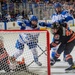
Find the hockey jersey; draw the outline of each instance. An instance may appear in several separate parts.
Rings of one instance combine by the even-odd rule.
[[[24,48],[24,44],[27,44],[29,48],[29,49],[37,47],[38,40],[39,34],[40,33],[23,33],[19,34],[19,37],[16,44],[16,48],[20,50],[22,50]]]
[[[64,44],[68,43],[74,40],[75,38],[75,32],[74,32],[71,30],[69,30],[65,28],[65,30],[63,33],[63,31],[63,29],[61,27],[55,35],[54,33],[54,40],[50,45],[51,49],[53,47],[55,47],[59,44],[61,43]],[[65,32],[65,35],[64,33],[64,32]]]
[[[29,49],[37,47],[38,40],[39,34],[40,33],[21,33],[20,35],[19,33],[19,38],[17,39],[16,48],[20,50],[22,50],[24,48],[24,44],[27,44],[29,48]],[[25,20],[21,19],[22,20],[17,20],[17,23],[20,27],[21,25],[21,30],[38,30],[41,29],[37,26],[36,28],[33,28],[30,21],[29,20]]]
[[[40,28],[39,29],[38,24],[36,28],[33,28],[30,21],[29,20],[19,19],[18,21],[17,19],[17,23],[21,28],[19,29],[24,30],[39,30]]]
[[[52,15],[51,20],[52,18],[52,23],[55,22],[60,22],[61,23],[65,21],[66,22],[71,21],[69,20],[73,20],[73,18],[71,14],[66,10],[61,10],[63,11],[59,14],[56,13],[56,12]]]

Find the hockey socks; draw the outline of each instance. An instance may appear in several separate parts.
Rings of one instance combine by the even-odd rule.
[[[31,50],[33,55],[34,61],[38,66],[42,66],[42,63],[38,61],[38,53],[36,49],[37,48],[32,48]]]
[[[68,62],[70,66],[66,69],[64,70],[66,71],[70,71],[74,69],[75,71],[75,66],[73,62],[72,56],[69,54],[66,56],[66,61]]]
[[[35,55],[34,56],[34,60],[35,62],[38,66],[42,66],[42,63],[38,61],[38,57]]]

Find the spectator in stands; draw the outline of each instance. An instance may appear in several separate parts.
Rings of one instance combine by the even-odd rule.
[[[74,10],[70,10],[70,14],[75,18],[75,11]]]
[[[19,9],[18,11],[17,9],[15,15],[15,16],[17,20],[20,15]]]
[[[14,4],[15,3],[11,2],[9,4],[9,10],[14,10]]]
[[[17,1],[15,0],[9,0],[14,3],[15,2]]]
[[[28,0],[22,0],[23,7],[26,8],[26,3],[27,5]]]
[[[40,0],[35,0],[36,3],[40,2]]]
[[[68,0],[61,0],[63,1],[59,0],[10,0],[8,3],[10,4],[7,6],[7,2],[6,1],[8,0],[2,0],[1,5],[1,11],[3,19],[4,17],[7,13],[8,12],[12,13],[13,12],[14,12],[12,16],[12,20],[12,21],[16,19],[14,18],[13,18],[15,14],[15,17],[19,16],[19,15],[23,14],[21,15],[23,16],[23,18],[25,13],[29,15],[32,15],[33,14],[37,15],[37,13],[40,13],[38,15],[41,16],[42,18],[38,17],[41,19],[43,19],[44,16],[42,16],[40,15],[44,15],[43,11],[44,13],[44,11],[42,10],[47,9],[51,10],[51,13],[47,15],[50,15],[48,16],[52,15],[53,9],[52,8],[54,3],[58,1],[60,1],[63,5],[65,10],[66,9],[70,11],[71,10],[75,11],[75,0],[74,2],[70,0],[66,1]],[[35,10],[34,8],[35,8],[39,9],[36,11],[36,14],[35,14]],[[21,12],[19,6],[20,7],[22,7],[22,8],[21,11],[22,10]],[[18,11],[15,10],[16,8],[17,10]],[[6,7],[8,7],[9,5],[9,8]],[[23,6],[21,6],[21,5],[22,5]],[[42,9],[42,7],[43,7],[43,8]],[[25,12],[25,10],[26,10],[26,11]],[[22,11],[23,11],[24,12],[22,12]],[[47,10],[47,12],[48,12],[48,11]],[[16,12],[17,13],[15,13],[15,12]],[[48,18],[47,17],[47,19],[48,19]],[[20,13],[21,13],[21,14],[20,14]]]
[[[2,13],[0,11],[0,22],[2,22]]]
[[[7,6],[6,2],[2,2],[2,9],[3,11],[7,10]]]
[[[23,18],[24,17],[25,13],[23,9],[22,14]]]
[[[2,18],[2,22],[8,22],[7,18],[4,16]]]
[[[49,3],[49,0],[43,0],[47,3]]]
[[[13,15],[15,14],[11,15],[11,21],[15,21],[16,19],[15,15]]]

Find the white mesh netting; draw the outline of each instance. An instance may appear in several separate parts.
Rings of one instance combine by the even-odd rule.
[[[48,38],[50,38],[46,35],[48,34],[47,31],[1,31],[0,34],[1,37],[3,37],[3,42],[1,42],[5,45],[1,48],[0,49],[0,70],[1,68],[0,73],[0,75],[2,74],[6,74],[8,75],[8,73],[12,75],[22,75],[20,74],[25,75],[48,75],[48,68],[49,70],[48,64],[49,60],[47,59],[49,58],[48,51],[49,53],[48,48],[49,50],[48,45],[49,47],[48,42],[49,41]],[[15,54],[16,50],[18,54],[19,49],[20,51],[23,50],[23,52],[24,53],[20,54],[19,58],[18,55],[16,61],[12,63],[13,62],[9,61],[9,56],[13,57],[12,56]]]

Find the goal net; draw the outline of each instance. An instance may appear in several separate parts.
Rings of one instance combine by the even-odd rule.
[[[6,31],[0,31],[0,73],[11,73],[11,75],[50,75],[50,55],[49,50],[50,52],[49,43],[49,35],[48,31],[32,31],[34,30],[26,31],[15,30],[11,31],[13,30],[10,30]],[[14,57],[14,53],[17,57],[16,60],[10,61],[10,57]]]

